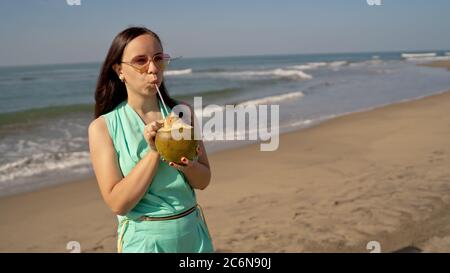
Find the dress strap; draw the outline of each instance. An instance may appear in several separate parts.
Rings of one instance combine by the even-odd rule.
[[[121,227],[121,231],[120,231],[118,240],[117,245],[117,249],[118,253],[122,253],[123,243],[123,238],[125,230],[129,223],[129,219],[125,219],[120,222]]]

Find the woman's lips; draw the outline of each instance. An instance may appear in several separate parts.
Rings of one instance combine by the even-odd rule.
[[[152,75],[147,75],[149,76],[145,78],[149,84],[154,84],[158,82],[159,78],[158,79],[157,75],[151,74]]]
[[[158,80],[156,80],[149,82],[148,85],[153,85],[158,84]]]

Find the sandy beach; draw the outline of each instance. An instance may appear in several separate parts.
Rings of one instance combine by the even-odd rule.
[[[366,248],[368,241],[379,241],[382,252],[403,251],[406,246],[421,252],[450,252],[450,246],[450,154],[450,90],[440,94],[339,117],[309,128],[281,135],[279,149],[274,152],[261,152],[257,144],[209,155],[213,177],[207,190],[197,192],[198,199],[204,210],[216,252],[370,252]],[[66,248],[68,241],[80,242],[82,252],[115,252],[117,219],[102,201],[95,178],[91,178],[33,192],[0,199],[0,252],[70,252]],[[439,62],[431,65],[450,68],[449,62]]]
[[[440,68],[448,68],[446,69],[450,70],[450,61],[442,60],[438,61],[435,61],[428,63],[422,65],[426,66]]]

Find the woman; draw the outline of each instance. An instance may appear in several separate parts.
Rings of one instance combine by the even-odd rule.
[[[194,189],[205,189],[209,184],[211,175],[207,156],[202,140],[197,151],[199,155],[197,161],[191,161],[184,157],[181,158],[183,165],[163,161],[155,146],[156,131],[162,126],[163,108],[157,94],[157,85],[169,110],[177,104],[168,94],[163,81],[163,70],[170,59],[169,55],[164,54],[161,42],[158,36],[150,30],[142,27],[131,27],[121,32],[114,38],[100,72],[95,93],[95,119],[89,126],[89,144],[92,163],[101,193],[105,202],[118,217],[118,252],[213,252],[212,242],[201,209],[197,204]]]

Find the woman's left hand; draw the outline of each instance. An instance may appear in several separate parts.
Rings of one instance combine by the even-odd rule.
[[[169,162],[169,166],[171,166],[175,168],[180,171],[184,172],[194,167],[199,163],[195,160],[189,160],[189,159],[185,157],[181,157],[181,160],[182,164],[178,164],[174,162]],[[201,151],[200,147],[197,147],[196,152],[197,150],[197,157],[200,157],[201,155]]]

